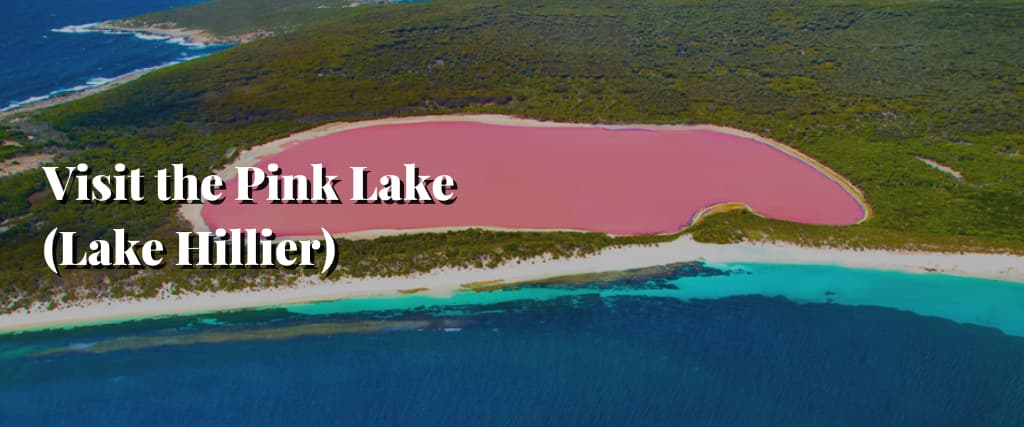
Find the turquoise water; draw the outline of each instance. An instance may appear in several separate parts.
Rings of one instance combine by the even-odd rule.
[[[673,287],[660,289],[610,288],[597,290],[603,296],[640,296],[677,298],[685,300],[722,298],[747,295],[780,296],[799,303],[831,303],[855,306],[876,306],[910,311],[916,314],[941,317],[955,321],[997,328],[1008,334],[1024,336],[1024,283],[1017,283],[934,274],[918,274],[889,271],[867,270],[821,265],[721,264],[711,266],[734,274],[706,277],[678,277],[666,281]],[[513,291],[477,293],[465,292],[446,297],[410,295],[397,298],[369,298],[317,303],[284,307],[291,313],[310,315],[405,309],[423,306],[449,306],[491,304],[526,299],[542,300],[572,295],[592,294],[595,290],[586,286],[548,287],[523,286]]]
[[[1024,425],[1024,285],[945,276],[844,269],[832,266],[746,265],[684,266],[644,276],[569,284],[549,283],[485,292],[461,292],[447,298],[419,295],[363,299],[136,321],[120,324],[0,336],[0,413],[10,425],[224,425],[820,425]]]

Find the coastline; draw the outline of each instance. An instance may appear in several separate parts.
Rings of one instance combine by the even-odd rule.
[[[22,311],[0,315],[0,333],[7,333],[127,321],[138,319],[330,301],[358,297],[386,296],[397,297],[415,289],[419,295],[449,296],[476,283],[486,282],[497,285],[536,281],[557,277],[645,268],[681,262],[700,261],[712,266],[736,263],[753,263],[807,265],[830,265],[851,268],[927,274],[943,274],[1024,283],[1024,256],[968,253],[959,254],[899,251],[834,249],[804,247],[788,244],[742,243],[721,245],[697,242],[685,235],[673,241],[655,245],[612,248],[590,256],[568,259],[537,258],[516,263],[506,263],[495,268],[441,269],[428,273],[401,277],[327,280],[304,276],[295,287],[225,292],[199,293],[137,300],[93,301],[48,311],[39,307],[33,312]]]
[[[35,102],[27,103],[18,107],[5,111],[0,111],[0,119],[6,119],[18,115],[73,101],[114,88],[139,78],[148,73],[157,69],[177,64],[173,62],[152,67],[145,68],[137,70],[112,78],[103,84],[78,91],[71,91],[49,95],[49,97]]]
[[[256,37],[261,37],[266,34],[255,34],[250,37],[228,38],[215,37],[199,30],[192,30],[176,28],[136,28],[117,25],[115,20],[95,23],[76,25],[70,25],[50,31],[69,34],[94,33],[133,35],[141,39],[156,41],[203,49],[216,46],[236,44],[249,41]],[[63,88],[14,103],[16,107],[0,112],[0,120],[80,99],[98,93],[109,90],[139,78],[152,71],[202,57],[209,54],[199,50],[199,54],[135,70],[113,77],[95,77],[100,83],[89,83],[71,88]]]
[[[230,36],[218,36],[204,30],[181,27],[172,22],[167,22],[139,25],[133,25],[129,20],[113,20],[98,23],[89,28],[95,31],[103,31],[117,33],[126,33],[138,35],[144,38],[148,37],[162,39],[169,39],[183,45],[198,46],[208,46],[222,44],[239,44],[248,42],[258,38],[269,36],[269,32],[254,32]]]

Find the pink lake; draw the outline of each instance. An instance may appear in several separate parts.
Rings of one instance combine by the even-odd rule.
[[[237,180],[228,181],[227,201],[219,205],[205,204],[200,213],[209,228],[272,228],[278,236],[319,236],[321,226],[334,235],[375,230],[401,230],[472,226],[517,229],[569,229],[623,235],[673,233],[690,224],[696,213],[709,206],[731,202],[743,203],[762,216],[803,223],[838,225],[853,224],[863,219],[866,211],[858,199],[834,178],[788,152],[755,139],[706,128],[659,128],[613,129],[596,126],[518,126],[454,120],[376,125],[346,130],[289,145],[283,151],[258,159],[257,167],[276,162],[286,174],[309,174],[311,163],[323,163],[329,172],[342,180],[336,186],[342,204],[271,204],[264,200],[266,190],[256,191],[255,205],[233,202]],[[451,174],[458,182],[457,200],[450,204],[356,204],[348,200],[352,192],[350,167],[365,166],[371,171],[370,188],[383,173],[404,176],[404,163],[415,163],[425,175]]]

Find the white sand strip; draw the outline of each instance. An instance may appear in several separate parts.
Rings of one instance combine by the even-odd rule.
[[[919,156],[915,156],[916,159],[935,169],[947,174],[958,180],[963,180],[963,176],[962,173],[948,166],[939,163],[934,160],[927,158]]]
[[[304,277],[296,287],[235,292],[205,293],[137,300],[89,302],[51,311],[37,310],[30,313],[25,311],[0,316],[0,331],[22,330],[179,314],[207,312],[381,295],[395,295],[401,290],[425,288],[432,294],[447,295],[466,284],[499,280],[506,283],[537,280],[559,276],[647,267],[677,262],[701,260],[711,263],[765,263],[841,265],[845,267],[925,273],[930,272],[1004,280],[1024,283],[1024,256],[993,254],[963,254],[808,248],[787,244],[739,244],[719,245],[694,242],[688,235],[674,241],[654,246],[633,246],[609,249],[595,255],[572,259],[547,260],[543,259],[505,264],[493,269],[441,269],[425,274],[392,278],[342,279],[336,282]]]

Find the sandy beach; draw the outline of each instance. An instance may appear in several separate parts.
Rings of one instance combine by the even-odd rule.
[[[31,312],[21,311],[0,316],[0,331],[16,331],[152,317],[335,300],[354,297],[379,296],[397,296],[404,290],[424,288],[426,293],[440,296],[449,295],[472,283],[514,283],[577,274],[615,271],[689,261],[702,261],[712,265],[738,263],[822,264],[856,268],[901,271],[923,274],[944,274],[985,278],[1024,283],[1024,257],[998,254],[964,254],[811,248],[787,244],[758,244],[748,243],[721,245],[695,242],[687,235],[674,241],[652,246],[634,246],[608,249],[596,255],[572,259],[536,259],[502,265],[493,269],[440,269],[429,273],[405,277],[328,280],[304,277],[296,287],[232,292],[203,293],[138,300],[88,302],[51,311],[41,309]]]

